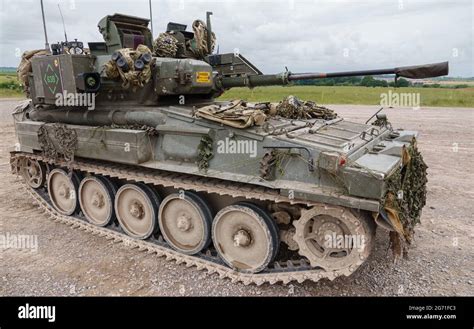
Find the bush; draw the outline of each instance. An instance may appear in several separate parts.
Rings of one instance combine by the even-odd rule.
[[[4,82],[1,82],[0,85],[0,89],[7,89],[16,91],[20,91],[20,93],[23,89],[21,85],[18,82],[14,81],[8,81]]]
[[[371,87],[388,87],[389,83],[385,80],[383,80],[375,79],[374,77],[370,76],[366,76],[361,80],[360,85],[360,86]]]
[[[403,78],[399,78],[397,81],[397,86],[400,87],[408,87],[412,84],[409,81]]]

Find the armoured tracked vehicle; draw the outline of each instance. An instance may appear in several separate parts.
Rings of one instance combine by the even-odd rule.
[[[329,109],[290,96],[277,104],[217,101],[215,97],[234,87],[285,85],[297,80],[389,74],[413,79],[447,75],[448,63],[365,71],[295,74],[288,71],[265,76],[241,54],[212,54],[215,37],[210,28],[209,12],[206,22],[194,21],[192,33],[184,25],[173,23],[154,42],[146,19],[117,14],[105,17],[98,23],[104,42],[89,43],[89,51],[78,41],[55,44],[51,50],[25,53],[19,72],[30,100],[16,108],[14,116],[19,143],[11,155],[12,171],[23,176],[28,193],[56,220],[183,263],[245,283],[283,282],[328,279],[353,273],[370,256],[377,225],[389,231],[394,249],[400,253],[404,244],[410,242],[414,226],[419,220],[426,196],[426,166],[416,146],[417,132],[393,128],[385,115],[378,113],[369,124],[346,121]]]

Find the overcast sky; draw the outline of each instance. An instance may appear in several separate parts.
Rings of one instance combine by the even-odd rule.
[[[154,35],[164,31],[169,21],[187,24],[190,29],[193,20],[199,18],[204,20],[206,11],[213,11],[213,28],[218,40],[220,52],[232,52],[236,48],[265,73],[275,73],[283,71],[286,65],[291,72],[326,72],[356,69],[389,68],[397,66],[438,62],[448,60],[450,64],[450,76],[474,76],[474,0],[435,1],[431,0],[325,0],[240,0],[236,1],[214,0],[153,0]],[[69,39],[76,38],[85,42],[102,40],[97,28],[98,21],[107,14],[120,13],[145,17],[149,17],[148,0],[125,1],[121,0],[44,0],[48,33],[50,43],[64,40],[63,31],[57,3],[61,4]],[[0,66],[17,66],[22,51],[44,47],[44,41],[39,0],[0,0]]]

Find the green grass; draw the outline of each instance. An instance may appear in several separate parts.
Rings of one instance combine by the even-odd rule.
[[[381,94],[390,91],[400,93],[420,93],[420,98],[421,106],[458,107],[474,107],[474,88],[455,89],[441,88],[395,88],[344,86],[276,86],[272,87],[260,87],[252,89],[244,88],[234,88],[221,95],[220,100],[242,99],[253,102],[261,102],[266,101],[277,102],[289,95],[293,95],[305,100],[312,100],[322,105],[327,104],[349,104],[372,105],[379,105],[381,100]]]
[[[24,93],[13,90],[5,89],[0,88],[0,98],[25,98],[25,94]]]
[[[17,78],[16,74],[8,73],[0,73],[0,83],[2,82],[14,80],[12,81],[18,81]]]
[[[22,88],[18,82],[17,76],[14,74],[4,73],[0,73],[0,98],[9,98],[24,97],[24,93],[22,92]]]

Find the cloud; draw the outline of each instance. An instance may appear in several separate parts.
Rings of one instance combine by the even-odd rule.
[[[209,0],[153,0],[154,35],[164,30],[169,20],[190,25],[195,18],[205,19],[205,11],[213,11],[213,28],[217,35],[220,52],[233,52],[236,48],[264,72],[275,73],[284,70],[286,65],[293,72],[317,71],[322,72],[390,67],[435,62],[449,60],[451,76],[474,76],[473,43],[473,3],[469,0],[444,1],[424,0],[363,0],[335,0],[331,1],[303,0],[241,0],[237,1]],[[62,24],[57,5],[59,1],[63,12],[69,39],[77,38],[84,41],[100,41],[101,37],[97,29],[97,23],[103,16],[117,12],[144,17],[148,16],[148,0],[131,1],[117,0],[100,1],[82,0],[44,0],[50,43],[64,40]],[[17,66],[19,59],[18,54],[25,50],[41,48],[44,43],[39,2],[35,0],[0,0],[0,66]]]

